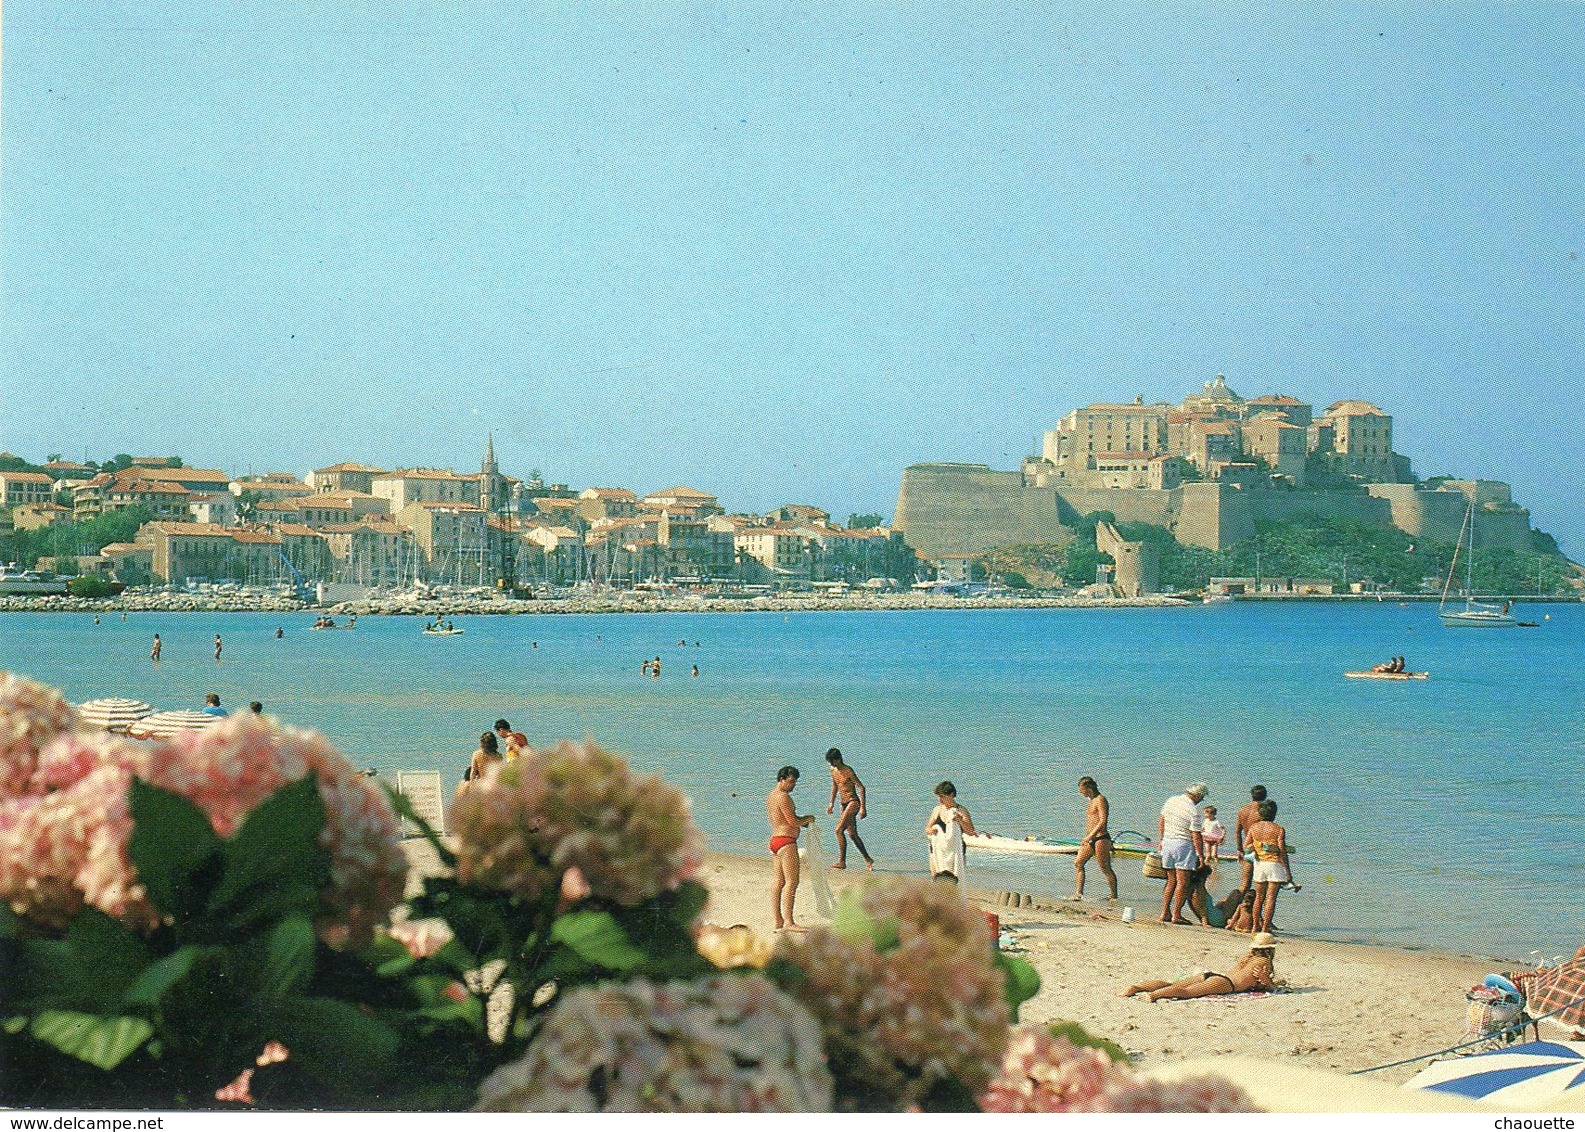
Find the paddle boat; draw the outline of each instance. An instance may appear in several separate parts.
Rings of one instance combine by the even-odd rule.
[[[1375,671],[1353,671],[1344,673],[1345,677],[1352,679],[1393,680],[1424,680],[1429,678],[1429,672],[1399,671],[1395,672]]]

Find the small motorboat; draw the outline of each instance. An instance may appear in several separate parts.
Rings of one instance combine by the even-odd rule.
[[[426,635],[437,636],[443,636],[460,635],[464,633],[465,629],[449,627],[439,627],[427,626],[422,630]]]
[[[1345,672],[1344,676],[1351,679],[1400,680],[1424,680],[1429,678],[1429,672],[1400,671],[1396,672],[1358,671],[1356,672]]]

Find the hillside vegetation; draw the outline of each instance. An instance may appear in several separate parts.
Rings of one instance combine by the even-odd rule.
[[[1160,547],[1160,588],[1165,591],[1201,589],[1211,577],[1322,578],[1340,587],[1357,581],[1398,592],[1439,591],[1447,578],[1455,545],[1412,539],[1401,530],[1320,517],[1310,517],[1259,524],[1256,536],[1218,552],[1179,544],[1164,527],[1118,521],[1106,511],[1089,514],[1076,527],[1076,539],[1066,546],[1036,545],[1000,548],[986,556],[986,570],[1036,587],[1093,584],[1098,566],[1112,560],[1095,549],[1094,532],[1098,521],[1112,522],[1127,540],[1154,542]],[[1581,570],[1562,556],[1550,536],[1537,531],[1530,550],[1482,548],[1475,559],[1473,583],[1476,592],[1513,595],[1565,593],[1581,586]],[[1461,556],[1453,588],[1460,591],[1465,579],[1465,564]]]

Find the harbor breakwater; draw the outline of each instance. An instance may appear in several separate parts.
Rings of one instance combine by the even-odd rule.
[[[697,613],[1059,608],[1147,608],[1191,605],[1183,599],[1161,594],[1129,599],[1083,596],[1018,597],[1012,596],[962,598],[948,595],[882,594],[837,597],[818,595],[731,597],[710,596],[633,598],[619,595],[537,599],[521,599],[501,596],[412,599],[370,599],[321,604],[305,603],[288,597],[231,594],[138,593],[94,600],[68,596],[0,597],[0,612],[56,612],[90,614],[130,612],[179,612],[212,613],[248,612],[319,613],[334,616],[402,616],[453,617],[472,615],[627,613]]]

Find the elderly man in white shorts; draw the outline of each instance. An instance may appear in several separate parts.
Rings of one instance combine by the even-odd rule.
[[[1162,809],[1158,824],[1158,838],[1163,867],[1168,873],[1164,891],[1161,920],[1165,923],[1184,924],[1188,922],[1181,913],[1189,895],[1193,875],[1204,855],[1202,835],[1202,816],[1198,805],[1209,794],[1205,783],[1194,783],[1181,794],[1168,799]]]

